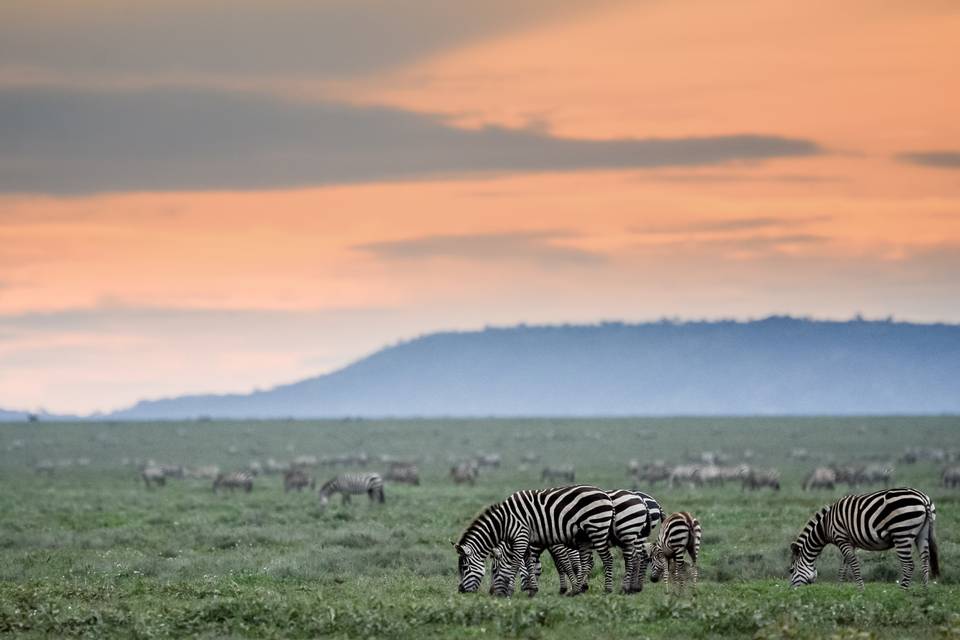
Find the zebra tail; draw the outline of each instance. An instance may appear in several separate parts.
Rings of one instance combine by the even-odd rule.
[[[931,575],[934,579],[940,576],[939,557],[939,552],[934,529],[935,521],[932,515],[930,508],[928,507],[927,515],[928,519],[927,540],[928,540],[929,558]]]
[[[702,533],[702,529],[699,521],[695,517],[692,521],[691,534],[688,538],[687,545],[687,551],[693,564],[697,564]]]

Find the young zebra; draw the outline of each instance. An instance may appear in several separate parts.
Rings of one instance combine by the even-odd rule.
[[[622,490],[606,491],[614,506],[614,522],[609,534],[609,542],[623,551],[625,569],[621,591],[628,593],[642,591],[648,560],[645,544],[652,530],[662,518],[661,506],[653,497],[641,492]],[[591,551],[582,552],[563,545],[553,545],[547,548],[553,560],[558,573],[561,594],[567,593],[566,576],[576,576],[581,570],[581,564],[585,565],[582,570],[588,576],[593,566],[593,555]],[[532,544],[530,548],[531,558],[529,562],[532,568],[530,574],[521,568],[521,589],[529,591],[542,573],[541,556],[544,550],[543,546]],[[493,569],[494,583],[503,565],[503,558],[509,550],[503,544],[494,555]],[[569,587],[574,588],[575,584],[571,578]]]
[[[219,474],[213,483],[213,490],[216,494],[220,488],[224,488],[229,489],[232,494],[235,489],[242,489],[249,494],[253,487],[253,477],[250,472],[245,470],[233,472],[226,474]]]
[[[352,495],[367,494],[371,502],[377,501],[381,503],[385,502],[383,478],[378,474],[373,472],[354,472],[341,474],[327,481],[319,491],[320,506],[323,507],[327,505],[330,496],[336,493],[341,493],[343,505],[349,503]]]
[[[817,576],[815,561],[826,545],[832,543],[840,549],[843,559],[840,577],[841,582],[851,576],[861,590],[865,587],[855,549],[877,551],[895,548],[901,564],[900,586],[905,589],[910,586],[914,568],[912,547],[916,546],[921,559],[922,581],[926,588],[930,575],[936,578],[939,574],[938,549],[934,533],[935,507],[928,495],[911,488],[897,488],[865,494],[846,496],[816,512],[791,546],[792,556],[789,584],[796,586],[813,583]]]
[[[606,492],[592,486],[579,485],[566,487],[515,492],[502,502],[490,506],[474,519],[454,545],[458,554],[459,592],[477,592],[485,571],[484,561],[488,555],[499,553],[500,543],[508,543],[509,554],[495,579],[494,594],[508,595],[520,565],[526,565],[528,574],[532,574],[529,558],[530,544],[545,548],[557,544],[580,549],[592,549],[598,552],[603,562],[605,577],[605,591],[610,592],[613,587],[613,563],[608,537],[614,516],[613,504]],[[587,577],[582,568],[576,576],[574,593],[579,592]],[[536,594],[536,579],[532,576],[530,595]]]
[[[694,587],[698,578],[698,569],[697,565],[702,537],[702,529],[699,521],[686,511],[672,514],[663,521],[657,541],[653,546],[652,554],[651,582],[658,582],[665,573],[669,584],[674,584],[682,591],[688,570],[684,561],[684,554],[689,555],[692,567],[689,571]]]

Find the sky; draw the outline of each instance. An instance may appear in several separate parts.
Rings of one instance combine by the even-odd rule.
[[[0,408],[86,413],[184,393],[245,392],[328,372],[386,345],[433,331],[501,325],[671,318],[754,318],[786,313],[820,318],[887,317],[920,322],[960,322],[960,4],[950,0],[835,1],[741,0],[595,0],[329,1],[169,0],[60,2],[52,0],[8,0],[0,5]]]

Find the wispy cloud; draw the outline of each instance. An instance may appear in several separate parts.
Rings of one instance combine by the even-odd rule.
[[[735,232],[777,228],[789,228],[829,220],[829,216],[821,216],[793,217],[789,218],[768,216],[751,217],[696,221],[674,225],[653,225],[631,229],[635,233],[649,235],[667,235]]]
[[[451,176],[475,172],[524,172],[713,165],[736,161],[819,154],[820,146],[809,140],[750,134],[691,138],[590,140],[553,137],[538,131],[497,127],[469,130],[449,126],[437,117],[402,110],[333,103],[290,102],[247,93],[192,90],[98,91],[0,88],[0,191],[71,193],[109,191],[211,189],[254,189]]]
[[[902,153],[896,156],[899,161],[921,166],[948,169],[960,169],[960,151],[916,151]]]
[[[568,238],[571,234],[560,231],[535,231],[503,233],[455,235],[434,235],[356,245],[355,249],[370,253],[383,260],[416,260],[442,257],[475,260],[506,259],[529,261],[551,265],[574,264],[595,264],[603,261],[604,257],[600,254],[573,247],[555,244],[554,240]]]

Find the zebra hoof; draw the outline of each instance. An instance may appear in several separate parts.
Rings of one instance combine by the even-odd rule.
[[[568,591],[566,586],[564,586],[559,589],[559,595],[563,595],[567,593],[567,591]]]

